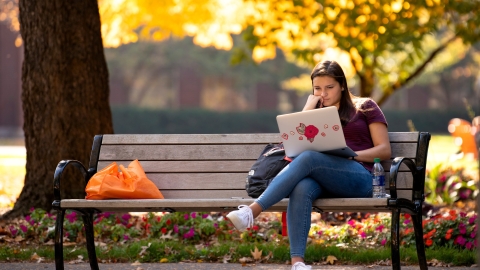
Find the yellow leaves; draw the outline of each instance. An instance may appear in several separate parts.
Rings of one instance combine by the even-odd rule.
[[[249,9],[243,7],[243,1],[227,0],[166,0],[161,2],[153,0],[99,0],[99,9],[101,17],[104,46],[113,47],[143,39],[160,41],[172,35],[181,37],[189,35],[194,37],[194,42],[202,46],[214,46],[218,49],[230,49],[233,44],[230,34],[239,34],[244,27]]]
[[[158,262],[163,263],[168,263],[169,262],[168,258],[163,258]]]
[[[350,27],[349,29],[350,35],[352,38],[356,38],[360,32],[361,31],[360,28],[356,27]]]
[[[269,59],[271,59],[275,58],[276,54],[276,49],[274,45],[267,45],[269,46],[262,47],[258,46],[254,48],[253,52],[252,57],[254,60],[254,61],[259,62]]]
[[[373,52],[375,48],[374,38],[373,36],[369,36],[363,40],[362,43],[363,47],[367,50]]]
[[[366,22],[367,21],[367,17],[365,15],[361,15],[357,17],[355,21],[357,24],[362,24]]]
[[[386,28],[384,26],[380,26],[378,29],[378,31],[380,34],[384,34],[386,32]]]
[[[420,8],[417,8],[415,12],[416,12],[419,19],[418,20],[418,24],[421,26],[428,22],[430,18],[430,15],[427,9],[422,7],[418,7]]]
[[[336,7],[333,9],[329,7],[326,7],[325,10],[325,15],[326,15],[328,20],[334,20],[336,18],[340,11],[340,8]]]
[[[403,7],[403,0],[396,0],[391,3],[391,8],[394,13],[397,13],[401,11]]]

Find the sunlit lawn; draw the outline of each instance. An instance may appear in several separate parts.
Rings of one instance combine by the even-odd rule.
[[[26,153],[24,147],[19,144],[19,140],[9,141],[0,141],[0,207],[11,207],[21,191],[24,182]],[[430,144],[427,162],[427,169],[440,163],[455,167],[465,167],[473,171],[478,175],[478,163],[473,160],[463,159],[455,160],[451,158],[457,153],[459,148],[455,145],[453,137],[447,135],[433,134]]]

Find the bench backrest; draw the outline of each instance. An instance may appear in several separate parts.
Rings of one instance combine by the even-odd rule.
[[[224,198],[239,197],[248,198],[245,188],[246,178],[250,168],[266,144],[281,141],[278,133],[266,134],[187,134],[97,135],[95,138],[89,168],[94,172],[103,168],[113,162],[127,166],[133,159],[138,159],[143,167],[147,175],[157,186],[166,198]],[[392,151],[392,157],[406,157],[415,159],[417,167],[425,167],[427,154],[428,142],[426,146],[419,144],[422,133],[416,132],[389,132]],[[412,199],[413,178],[407,166],[402,165],[397,179],[398,197]],[[382,162],[387,174],[387,180],[392,160]]]

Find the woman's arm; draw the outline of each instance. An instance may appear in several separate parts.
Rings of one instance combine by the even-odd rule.
[[[374,147],[365,150],[357,151],[356,152],[358,156],[355,157],[355,160],[365,162],[373,162],[374,158],[379,158],[382,160],[391,159],[391,150],[387,127],[384,123],[374,122],[369,125],[369,128],[371,135],[373,141]]]

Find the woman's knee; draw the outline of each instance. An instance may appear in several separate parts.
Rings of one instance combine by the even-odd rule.
[[[298,183],[293,190],[290,195],[290,199],[294,200],[298,198],[310,198],[314,199],[318,197],[320,195],[321,189],[320,191],[320,186],[316,181],[311,178],[305,178]]]

